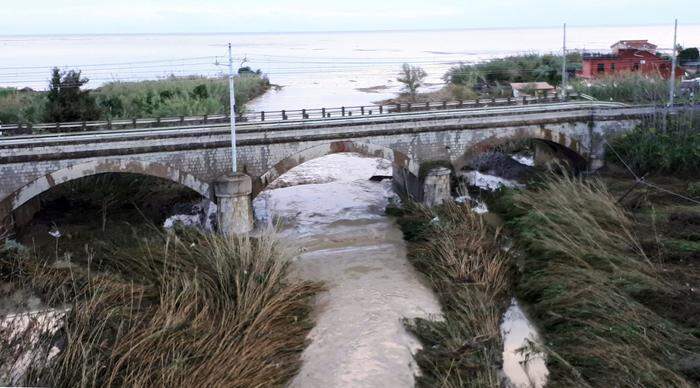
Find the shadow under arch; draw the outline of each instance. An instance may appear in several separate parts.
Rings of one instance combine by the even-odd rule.
[[[201,180],[191,174],[157,163],[128,160],[96,160],[70,166],[47,174],[32,181],[15,191],[0,201],[0,219],[11,216],[12,212],[39,195],[57,186],[70,181],[94,175],[109,173],[124,173],[146,175],[169,180],[187,187],[208,199],[213,201],[212,189],[209,183]]]
[[[580,169],[585,169],[589,160],[589,151],[579,140],[572,138],[565,133],[547,128],[543,126],[539,126],[535,128],[520,128],[509,136],[493,136],[472,145],[458,158],[454,162],[455,170],[460,170],[464,168],[468,160],[476,155],[494,150],[497,147],[512,141],[523,140],[534,140],[549,148],[555,153],[567,159],[573,167]]]
[[[305,149],[295,154],[285,157],[257,179],[255,180],[253,190],[253,199],[273,182],[282,175],[288,171],[308,161],[332,154],[341,153],[357,153],[364,156],[380,158],[390,161],[394,167],[394,175],[395,183],[404,187],[412,187],[418,180],[419,166],[406,155],[399,151],[386,147],[374,144],[349,141],[338,141],[319,145]]]

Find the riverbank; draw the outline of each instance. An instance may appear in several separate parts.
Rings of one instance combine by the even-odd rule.
[[[631,207],[620,207],[617,200],[635,183],[613,173],[588,181],[567,177],[549,177],[532,189],[508,194],[492,203],[492,208],[504,217],[515,240],[515,248],[521,255],[516,292],[531,312],[542,333],[543,344],[539,347],[547,356],[551,384],[558,386],[691,386],[698,383],[698,314],[697,293],[700,276],[693,232],[681,238],[676,234],[679,222],[690,226],[699,217],[700,207],[644,188],[644,194],[635,196],[640,202]]]
[[[320,283],[290,278],[292,253],[275,235],[264,233],[248,238],[230,239],[176,226],[168,232],[159,227],[172,212],[188,212],[182,205],[200,200],[188,191],[164,181],[143,181],[153,178],[114,176],[106,174],[61,186],[44,197],[44,209],[37,214],[32,224],[19,230],[15,240],[2,242],[0,249],[0,316],[0,385],[90,386],[155,385],[179,386],[204,385],[250,386],[285,385],[294,377],[301,364],[301,355],[307,344],[306,337],[313,326],[311,307],[316,294],[323,290]]]
[[[403,325],[402,318],[427,318],[441,314],[435,295],[406,260],[406,246],[399,228],[383,211],[394,196],[390,181],[372,181],[371,176],[391,176],[391,164],[384,160],[343,153],[310,161],[286,173],[254,201],[258,223],[264,227],[268,222],[278,228],[277,240],[287,247],[289,265],[285,275],[287,285],[324,283],[324,290],[308,300],[294,302],[309,311],[308,317],[295,313],[298,320],[269,322],[258,317],[253,324],[265,325],[261,330],[277,330],[304,341],[300,369],[295,369],[301,347],[293,347],[291,352],[279,350],[269,361],[281,364],[289,379],[279,385],[306,387],[345,386],[411,386],[420,369],[412,357],[421,345]],[[87,268],[96,276],[107,279],[125,293],[125,282],[133,282],[137,288],[159,277],[149,272],[160,267],[151,263],[151,258],[158,258],[166,247],[169,251],[176,241],[164,240],[157,227],[148,223],[139,227],[140,220],[149,220],[159,226],[173,214],[189,213],[181,204],[199,201],[197,196],[165,181],[149,181],[148,177],[132,176],[124,177],[105,175],[85,179],[57,187],[42,198],[44,206],[30,225],[19,230],[17,238],[23,245],[42,252],[48,262],[74,269],[81,277]],[[251,358],[232,357],[226,365],[236,370],[245,367],[255,377],[262,367],[245,363]],[[194,242],[196,251],[211,249],[197,239],[182,240],[185,249]],[[123,259],[129,272],[114,279],[110,268],[125,269],[118,265]],[[143,262],[148,272],[144,280],[134,263]],[[143,315],[119,315],[124,319],[151,319]],[[169,278],[189,278],[178,272],[165,274]],[[146,240],[154,241],[147,251],[139,250]],[[108,304],[110,311],[123,312],[122,307]],[[226,338],[222,343],[240,342],[240,338]],[[148,287],[149,304],[156,297]],[[128,291],[123,299],[128,305],[132,299]],[[124,367],[108,364],[120,374]],[[258,273],[255,278],[266,280],[268,275]],[[219,360],[208,360],[214,365],[220,365]],[[175,227],[175,237],[183,232]],[[105,318],[99,310],[95,316]],[[152,192],[153,187],[166,188]],[[262,305],[261,309],[278,307]],[[65,287],[73,287],[70,279]],[[190,268],[189,273],[200,272]]]
[[[146,118],[225,114],[229,109],[229,90],[228,79],[224,77],[202,77],[198,76],[178,77],[172,76],[164,79],[129,82],[111,82],[91,90],[86,89],[76,93],[81,95],[80,100],[61,102],[65,105],[76,105],[69,109],[63,105],[61,111],[74,111],[74,116],[60,121],[71,121]],[[20,89],[0,88],[0,123],[36,123],[57,121],[51,117],[52,106],[49,100],[49,92]],[[239,113],[243,112],[249,102],[263,95],[273,87],[268,78],[261,73],[245,72],[235,77],[235,98]],[[74,83],[67,86],[77,88]]]
[[[417,386],[424,387],[445,386],[473,386],[494,387],[502,385],[500,371],[503,365],[503,339],[501,335],[501,318],[510,305],[511,278],[513,270],[510,254],[503,249],[504,241],[499,229],[490,226],[467,205],[450,202],[437,208],[429,209],[413,204],[405,205],[403,209],[390,208],[388,213],[398,216],[405,237],[410,243],[409,258],[413,265],[426,277],[438,296],[443,309],[442,319],[409,319],[405,322],[410,331],[418,337],[424,347],[414,356],[423,373],[417,377]]]

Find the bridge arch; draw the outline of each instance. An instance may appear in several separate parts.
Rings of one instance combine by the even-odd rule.
[[[210,184],[190,174],[162,164],[142,161],[121,159],[122,160],[97,160],[73,165],[51,172],[28,183],[0,201],[0,214],[5,211],[8,215],[32,199],[58,185],[74,180],[94,175],[106,173],[127,173],[151,176],[172,181],[189,188],[207,198],[213,200],[212,190]]]
[[[257,196],[260,192],[264,191],[266,187],[286,172],[308,161],[332,154],[341,153],[357,153],[366,156],[380,158],[390,161],[395,168],[401,170],[403,174],[407,174],[411,178],[417,178],[419,174],[419,165],[402,152],[384,146],[368,143],[363,143],[351,141],[334,141],[336,142],[326,143],[305,149],[295,154],[285,157],[256,180],[253,190],[253,197]]]
[[[469,146],[462,155],[455,160],[454,165],[456,170],[462,169],[470,158],[478,154],[490,151],[497,146],[515,140],[537,140],[549,146],[557,149],[572,162],[576,165],[585,164],[589,161],[590,152],[579,139],[575,139],[564,132],[542,126],[523,128],[518,128],[514,131],[507,131],[503,134],[496,134]]]

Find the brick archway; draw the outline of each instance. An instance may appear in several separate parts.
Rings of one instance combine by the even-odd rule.
[[[418,177],[419,165],[410,159],[404,154],[387,147],[366,143],[362,143],[351,141],[337,141],[308,148],[297,153],[286,157],[277,163],[255,181],[253,191],[253,197],[265,190],[265,188],[284,173],[305,162],[325,156],[338,153],[357,153],[365,156],[385,159],[391,162],[394,167],[402,170],[415,177]]]
[[[146,175],[173,181],[191,189],[205,197],[213,200],[212,189],[209,183],[203,181],[188,173],[157,163],[129,160],[105,160],[101,161],[92,161],[74,165],[52,172],[30,182],[0,201],[0,219],[4,215],[8,216],[15,210],[35,197],[59,185],[76,179],[104,173],[128,173]]]

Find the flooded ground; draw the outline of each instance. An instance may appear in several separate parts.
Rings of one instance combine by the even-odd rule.
[[[310,334],[311,343],[304,353],[302,369],[292,383],[292,387],[412,387],[416,368],[412,355],[420,344],[404,329],[401,318],[426,317],[441,313],[438,302],[427,285],[423,283],[406,258],[406,248],[401,231],[393,220],[384,215],[384,209],[393,194],[390,181],[372,182],[368,179],[374,175],[391,175],[391,165],[383,160],[348,154],[337,154],[305,163],[284,175],[274,189],[266,191],[254,203],[261,222],[282,221],[281,235],[300,253],[295,262],[295,275],[303,279],[324,281],[329,289],[318,298],[315,311],[317,324]]]
[[[328,289],[317,298],[314,312],[316,324],[309,336],[310,344],[304,353],[302,369],[291,383],[291,387],[413,387],[415,374],[420,373],[412,357],[420,345],[404,328],[402,319],[418,317],[440,319],[440,306],[433,293],[406,258],[406,244],[400,229],[393,220],[385,215],[385,208],[390,201],[398,201],[390,180],[375,182],[369,180],[373,176],[392,176],[392,166],[388,161],[351,154],[335,154],[305,163],[283,175],[255,200],[254,205],[259,226],[276,225],[282,238],[287,241],[296,254],[292,274],[301,279],[324,282]],[[530,340],[537,341],[537,332],[515,301],[503,318],[502,330],[504,338],[504,375],[510,387],[541,387],[546,380],[547,372],[543,358],[519,351]],[[165,222],[166,229],[177,223],[208,227],[213,209],[207,202],[196,202],[186,206]],[[470,184],[489,191],[501,186],[518,186],[517,182],[473,172],[464,174]],[[4,377],[16,381],[27,364],[29,355],[23,355]],[[27,303],[21,310],[29,317],[35,318],[39,301],[28,297],[19,299]],[[484,203],[475,198],[475,210],[483,213],[489,211]],[[27,324],[20,322],[16,328],[21,329]]]
[[[292,383],[293,387],[357,386],[370,387],[404,387],[413,385],[413,377],[417,370],[412,357],[419,344],[404,328],[400,320],[405,317],[438,317],[440,307],[434,296],[406,259],[406,248],[400,229],[383,213],[387,203],[395,198],[390,181],[372,182],[368,179],[375,175],[391,176],[391,166],[387,161],[350,154],[336,154],[308,162],[286,173],[254,202],[259,223],[281,224],[281,234],[299,253],[295,263],[295,274],[303,279],[325,281],[329,290],[319,298],[316,307],[317,325],[310,334],[311,344],[304,353],[302,370]],[[538,341],[537,332],[515,301],[504,316],[502,327],[504,338],[504,374],[507,385],[514,387],[541,387],[546,381],[547,371],[543,358],[519,350],[530,341]],[[490,191],[501,186],[522,186],[516,182],[476,173],[466,176],[475,178],[471,184]],[[482,213],[489,210],[479,201],[476,209]]]

